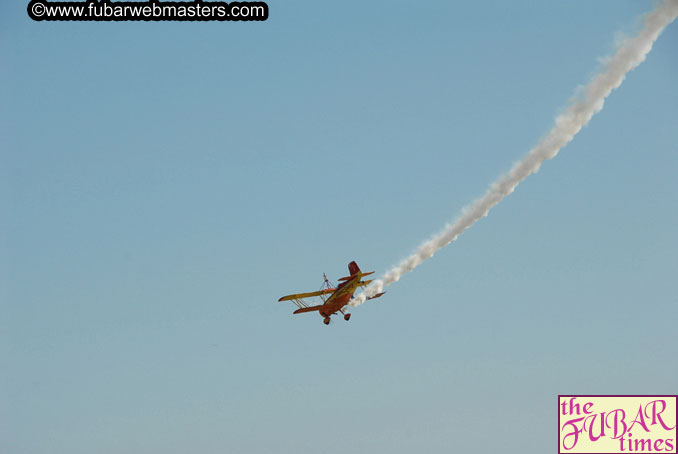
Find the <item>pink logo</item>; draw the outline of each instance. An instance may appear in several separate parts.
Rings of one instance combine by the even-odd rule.
[[[606,454],[651,453],[676,454],[678,435],[677,423],[678,417],[678,395],[558,395],[558,429],[559,437],[558,454]]]

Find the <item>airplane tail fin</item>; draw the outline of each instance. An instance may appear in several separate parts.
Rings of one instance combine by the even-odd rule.
[[[355,261],[353,261],[348,264],[349,273],[350,271],[350,276],[343,277],[338,279],[340,281],[347,281],[357,274],[361,274],[361,276],[365,276],[369,275],[374,274],[374,271],[365,273],[362,273],[360,269]]]
[[[351,261],[348,265],[348,267],[350,275],[354,275],[360,272],[360,269],[355,261]]]

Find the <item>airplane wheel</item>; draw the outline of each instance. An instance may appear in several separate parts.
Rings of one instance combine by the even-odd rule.
[[[325,325],[329,325],[330,321],[330,318],[328,317],[326,318],[325,318],[323,322],[324,322]]]
[[[344,315],[344,320],[348,321],[350,319],[351,315],[352,314],[348,313]]]

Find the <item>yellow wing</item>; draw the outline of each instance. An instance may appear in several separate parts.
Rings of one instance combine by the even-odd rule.
[[[282,301],[297,300],[307,298],[333,293],[337,289],[333,288],[325,289],[313,292],[296,294],[281,297],[278,301]]]

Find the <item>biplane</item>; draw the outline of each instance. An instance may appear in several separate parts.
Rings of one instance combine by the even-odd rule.
[[[278,301],[291,301],[299,308],[293,312],[296,314],[317,311],[323,317],[323,321],[326,326],[330,323],[330,317],[339,312],[344,315],[344,320],[349,321],[351,314],[344,311],[344,308],[351,300],[355,291],[359,288],[367,285],[373,280],[363,280],[363,277],[373,274],[374,272],[362,273],[355,260],[348,264],[350,276],[339,278],[340,284],[335,287],[329,282],[326,276],[324,276],[324,284],[322,289],[318,291],[306,293],[294,294],[282,297]],[[320,298],[321,304],[310,306],[303,300],[316,297]],[[386,292],[382,292],[367,299],[373,299],[381,296]]]

